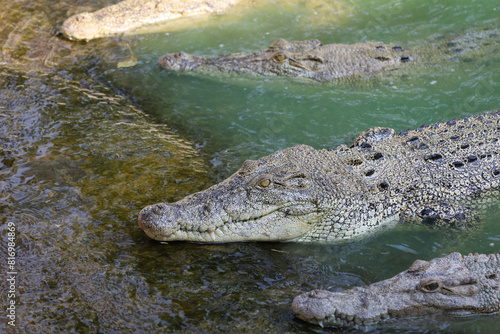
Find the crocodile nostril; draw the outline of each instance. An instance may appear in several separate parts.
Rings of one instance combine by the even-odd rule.
[[[151,217],[151,213],[152,213],[148,206],[147,208],[142,209],[139,214],[139,225],[142,221],[146,221],[149,220]]]
[[[159,203],[144,207],[140,212],[138,218],[138,224],[145,233],[152,238],[158,240],[162,240],[179,230],[178,218],[175,213],[175,207],[166,203]]]
[[[165,213],[166,213],[167,209],[167,205],[163,203],[160,203],[153,205],[152,208],[153,213],[158,214],[156,215],[161,215]]]
[[[147,208],[142,209],[139,214],[138,217],[138,224],[142,230],[146,230],[149,224],[150,219],[151,217],[151,213],[152,213],[148,206]]]

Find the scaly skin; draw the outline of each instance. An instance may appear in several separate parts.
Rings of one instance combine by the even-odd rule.
[[[301,77],[321,81],[330,81],[336,79],[361,76],[373,73],[392,70],[398,68],[411,59],[400,46],[386,45],[380,42],[366,42],[351,44],[335,44],[323,45],[319,40],[297,41],[287,41],[280,38],[275,41],[265,50],[252,53],[239,53],[227,55],[201,56],[180,52],[163,55],[159,61],[160,65],[166,69],[180,71],[193,71],[207,73],[230,73],[275,76]]]
[[[403,131],[398,135],[390,128],[372,128],[361,133],[349,147],[341,146],[334,150],[317,150],[303,144],[280,151],[254,161],[246,161],[240,170],[221,183],[171,204],[163,203],[147,206],[139,213],[138,224],[151,238],[162,241],[222,242],[247,241],[333,241],[351,238],[365,234],[393,221],[419,221],[462,228],[474,220],[475,212],[471,204],[485,201],[491,196],[498,195],[500,186],[500,112],[437,123],[414,130]]]
[[[186,0],[182,1],[172,0],[125,0],[117,4],[106,7],[91,13],[87,12],[80,13],[72,16],[65,21],[61,27],[61,31],[65,37],[71,40],[89,40],[124,33],[141,27],[147,25],[155,24],[187,16],[215,14],[221,13],[234,4],[239,0]]]
[[[413,317],[441,313],[460,316],[474,314],[494,313],[500,311],[500,254],[470,254],[464,257],[459,253],[452,253],[445,257],[433,259],[429,261],[416,260],[409,269],[391,278],[363,287],[357,287],[341,292],[331,292],[323,290],[316,290],[297,296],[292,303],[292,308],[295,314],[302,320],[323,326],[335,326],[348,327],[364,324],[374,323],[387,318],[396,318]]]

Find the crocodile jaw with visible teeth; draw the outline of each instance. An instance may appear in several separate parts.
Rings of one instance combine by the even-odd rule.
[[[260,216],[252,217],[242,217],[235,219],[228,215],[216,223],[213,222],[209,225],[202,225],[196,226],[179,222],[172,224],[169,220],[168,213],[155,213],[155,207],[159,204],[155,204],[144,208],[139,215],[139,224],[149,237],[161,241],[183,241],[188,240],[194,242],[213,242],[252,241],[287,240],[297,238],[308,231],[308,222],[319,218],[319,214],[315,212],[308,213],[301,215],[290,215],[285,208],[278,209]],[[288,221],[290,224],[281,224],[277,227],[275,221]],[[161,204],[165,207],[169,204]],[[289,227],[293,224],[293,229]]]
[[[368,308],[361,303],[361,299],[357,300],[353,298],[353,294],[339,292],[335,293],[323,290],[314,290],[294,298],[292,305],[292,309],[300,319],[323,326],[353,327],[353,326],[370,324],[389,317],[389,311],[385,308],[376,306],[377,303],[372,304],[373,308]],[[353,290],[361,294],[365,294],[374,300],[374,296],[369,295],[363,288],[354,288]],[[334,307],[337,303],[338,300],[338,305],[343,307]],[[384,304],[380,302],[380,306]]]

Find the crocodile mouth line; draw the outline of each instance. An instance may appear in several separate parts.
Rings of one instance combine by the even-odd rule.
[[[392,314],[388,311],[379,314],[373,317],[369,318],[365,318],[354,315],[341,314],[343,313],[336,308],[332,313],[333,314],[328,315],[323,318],[319,319],[315,318],[307,319],[302,319],[309,322],[317,323],[321,327],[329,326],[333,326],[347,328],[359,328],[362,326],[367,326],[375,324],[381,321],[389,321],[398,318],[397,315]],[[445,315],[456,317],[466,317],[475,313],[467,310],[453,310],[451,311],[444,312]]]
[[[192,240],[191,238],[202,241],[209,242],[216,242],[222,238],[228,233],[232,234],[240,232],[237,230],[243,230],[250,225],[255,224],[257,225],[261,221],[266,219],[272,222],[272,217],[274,214],[277,218],[280,214],[284,217],[291,217],[298,218],[307,216],[312,214],[319,213],[319,210],[298,213],[292,211],[294,207],[298,207],[297,203],[281,206],[273,210],[258,216],[254,216],[247,219],[234,218],[227,212],[228,219],[221,219],[219,224],[210,226],[200,226],[189,228],[192,225],[188,223],[178,223],[179,229],[172,234],[178,236],[183,234]],[[310,204],[308,203],[299,203],[302,204]]]
[[[324,303],[331,304],[330,292],[323,290],[313,290],[296,297],[292,303],[292,308],[294,312],[301,319],[308,322],[317,324],[322,327],[329,326],[333,326],[347,328],[362,328],[362,326],[366,326],[396,317],[389,309],[381,309],[376,312],[369,312],[371,315],[365,315],[353,314],[349,311],[345,310],[341,307],[325,307]],[[349,305],[349,301],[344,298],[348,297],[340,295],[336,297]],[[356,301],[352,300],[351,303],[358,304]]]
[[[342,314],[337,308],[332,314],[320,320],[314,319],[319,326],[323,327],[327,325],[332,326],[356,328],[358,326],[369,325],[377,322],[381,320],[385,320],[391,318],[387,312],[371,318],[362,318],[354,315],[350,315]]]
[[[262,216],[245,220],[239,220],[230,218],[226,221],[222,222],[222,224],[217,226],[202,226],[192,229],[188,229],[184,228],[184,226],[173,234],[184,234],[189,237],[194,237],[200,241],[204,240],[208,242],[217,242],[217,238],[223,237],[229,232],[234,231],[229,227],[235,224],[242,227],[249,224],[256,222],[266,216],[271,214],[275,212],[274,210],[272,213]]]

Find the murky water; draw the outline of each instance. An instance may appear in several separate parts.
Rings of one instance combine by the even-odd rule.
[[[498,52],[459,61],[448,60],[363,83],[344,82],[331,85],[312,85],[274,78],[262,79],[211,78],[170,73],[155,65],[159,56],[166,52],[183,51],[204,54],[250,51],[263,48],[279,37],[294,40],[317,38],[325,43],[381,40],[415,48],[472,28],[497,27],[500,8],[494,1],[424,1],[418,2],[378,1],[278,1],[249,7],[230,16],[216,17],[202,25],[180,26],[168,33],[104,39],[88,43],[71,43],[53,35],[58,25],[71,13],[102,7],[110,1],[73,1],[1,1],[0,6],[0,39],[2,47],[0,62],[0,218],[3,228],[1,244],[2,273],[6,273],[6,223],[14,222],[17,230],[16,267],[17,271],[16,328],[10,327],[2,316],[0,330],[15,332],[147,332],[331,332],[294,319],[290,306],[293,296],[316,287],[339,290],[384,279],[406,269],[416,258],[429,259],[454,251],[491,253],[499,250],[500,224],[494,211],[484,219],[483,227],[475,233],[458,234],[404,225],[360,241],[337,245],[269,244],[251,243],[215,245],[153,243],[136,225],[137,213],[145,205],[162,201],[174,201],[226,177],[245,161],[300,142],[321,148],[347,143],[360,131],[378,125],[402,129],[500,108],[500,70]],[[438,317],[387,324],[373,332],[443,332],[488,333],[498,328],[498,317],[465,318]],[[134,67],[117,69],[117,63],[129,57],[128,44],[140,62]],[[7,306],[7,296],[2,287],[1,304]]]

